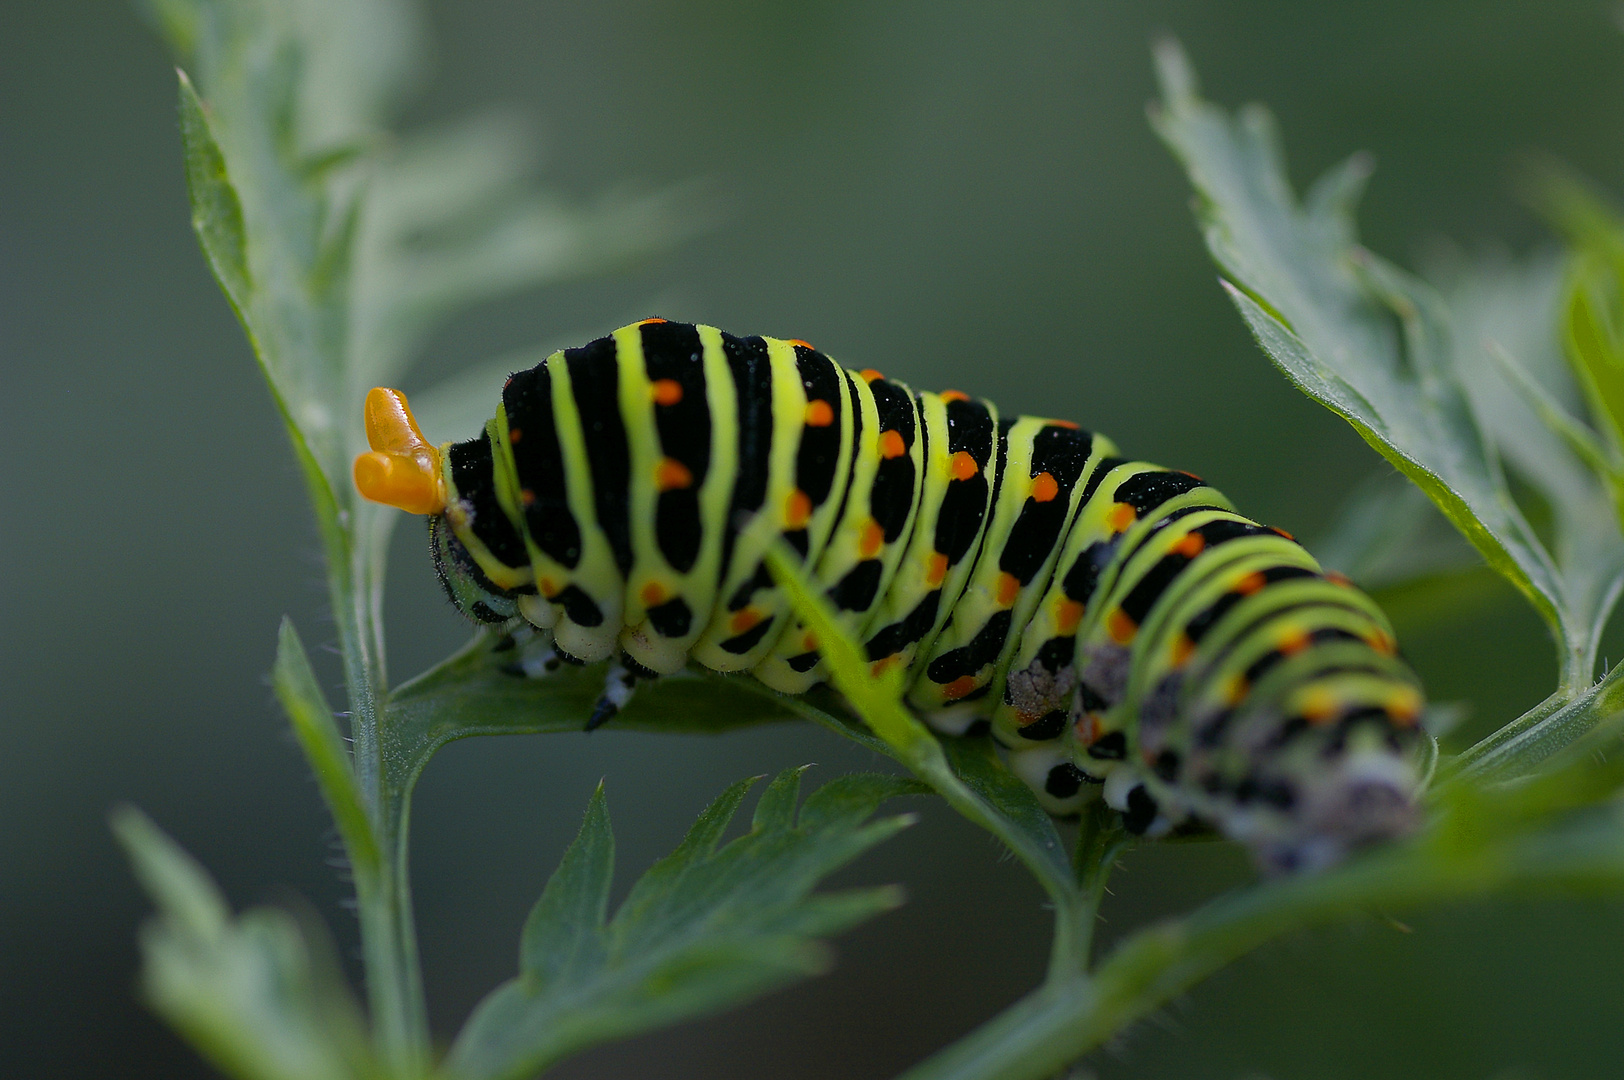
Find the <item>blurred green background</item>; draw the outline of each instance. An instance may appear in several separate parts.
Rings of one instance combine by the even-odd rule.
[[[497,104],[533,115],[541,174],[582,197],[616,184],[703,181],[720,212],[718,228],[633,272],[487,306],[438,337],[413,385],[514,347],[578,340],[647,313],[811,340],[840,359],[928,386],[953,386],[1110,432],[1129,451],[1200,471],[1255,516],[1311,538],[1378,460],[1349,430],[1289,389],[1253,347],[1221,294],[1190,219],[1186,183],[1145,126],[1153,36],[1179,35],[1216,101],[1266,100],[1278,113],[1298,183],[1359,147],[1380,162],[1362,219],[1368,243],[1403,262],[1439,236],[1475,249],[1548,243],[1510,188],[1521,155],[1549,151],[1624,192],[1624,41],[1609,3],[1496,3],[746,2],[469,0],[428,7],[435,62],[407,124]],[[138,802],[216,873],[234,903],[290,903],[321,916],[351,958],[357,936],[322,806],[265,683],[278,617],[291,614],[312,646],[330,635],[316,541],[282,432],[234,321],[205,270],[187,226],[170,61],[129,8],[102,0],[8,3],[0,53],[0,439],[10,523],[0,583],[0,1068],[13,1077],[209,1075],[133,998],[136,928],[146,909],[104,828],[111,804]],[[1402,932],[1377,917],[1274,944],[1224,972],[1090,1063],[1100,1077],[1544,1078],[1618,1075],[1624,1054],[1624,903],[1540,899],[1430,913]],[[843,881],[904,881],[911,904],[841,940],[836,972],[718,1019],[590,1053],[557,1071],[565,1077],[885,1077],[994,1013],[1038,979],[1049,932],[1038,889],[982,835],[930,805],[922,824],[845,874]],[[484,992],[512,972],[518,927],[602,775],[618,827],[622,886],[673,844],[698,807],[734,778],[814,760],[823,776],[867,764],[863,753],[816,730],[785,727],[705,740],[614,733],[462,743],[443,751],[419,789],[414,871],[434,1027],[445,1038]],[[1534,619],[1498,586],[1445,614],[1399,611],[1401,636],[1436,698],[1470,700],[1478,732],[1538,700],[1551,682],[1551,654]],[[1134,852],[1104,909],[1109,938],[1248,877],[1237,851],[1209,844]],[[400,679],[445,654],[466,632],[435,588],[416,528],[398,533],[390,588],[391,668]]]

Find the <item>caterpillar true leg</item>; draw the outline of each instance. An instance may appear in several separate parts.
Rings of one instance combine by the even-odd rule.
[[[399,392],[376,388],[367,398],[368,453],[356,460],[355,481],[363,496],[429,517],[433,563],[449,598],[469,619],[502,626],[519,648],[516,671],[540,676],[559,663],[612,662],[588,729],[617,715],[641,681],[697,663],[718,671],[748,671],[774,689],[799,694],[824,677],[821,651],[761,562],[768,547],[788,545],[832,603],[843,629],[864,645],[872,671],[903,670],[909,703],[940,733],[990,732],[1043,806],[1062,815],[1102,796],[1132,830],[1157,835],[1194,821],[1215,825],[1275,871],[1327,864],[1357,846],[1406,833],[1417,819],[1420,688],[1379,608],[1283,533],[1243,518],[1219,492],[1193,475],[1118,456],[1111,441],[1062,420],[1009,415],[959,392],[920,393],[873,370],[848,371],[802,340],[731,336],[715,328],[648,319],[512,375],[485,430],[468,441],[429,446]]]

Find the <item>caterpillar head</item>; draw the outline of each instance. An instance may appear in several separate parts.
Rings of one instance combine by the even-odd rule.
[[[431,551],[437,575],[449,599],[463,615],[477,622],[498,623],[515,617],[515,601],[486,577],[447,521],[447,490],[441,451],[425,439],[402,392],[381,387],[370,390],[365,401],[365,427],[371,451],[357,456],[352,469],[357,492],[369,500],[428,517]]]
[[[517,606],[512,596],[491,582],[456,535],[444,513],[429,517],[430,548],[434,567],[443,589],[454,606],[468,619],[482,623],[503,623],[517,616]]]

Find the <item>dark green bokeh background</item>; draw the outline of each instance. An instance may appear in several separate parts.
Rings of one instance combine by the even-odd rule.
[[[1145,126],[1153,35],[1177,33],[1218,101],[1267,100],[1279,114],[1299,183],[1357,147],[1381,162],[1363,217],[1367,241],[1402,261],[1439,234],[1476,246],[1541,242],[1507,182],[1520,153],[1548,150],[1624,192],[1624,44],[1607,3],[852,3],[479,1],[431,6],[437,67],[409,121],[426,122],[497,102],[537,115],[546,177],[580,195],[616,182],[706,180],[723,212],[718,229],[631,274],[491,305],[441,335],[415,384],[500,351],[653,313],[812,340],[844,361],[1107,429],[1129,450],[1201,471],[1256,516],[1310,537],[1377,459],[1348,430],[1289,389],[1253,347],[1220,293],[1187,211],[1187,185]],[[10,3],[0,50],[0,436],[7,515],[0,659],[0,1070],[17,1077],[208,1075],[183,1046],[134,1004],[135,928],[146,910],[104,828],[110,804],[139,803],[215,872],[235,903],[292,902],[319,913],[351,956],[356,936],[322,808],[265,684],[278,616],[290,613],[313,646],[330,635],[317,546],[284,438],[238,331],[187,229],[169,59],[126,7],[93,0]],[[1286,940],[1238,963],[1093,1062],[1101,1077],[1580,1077],[1617,1075],[1624,1050],[1624,903],[1546,899],[1426,914],[1404,935],[1378,919]],[[725,1017],[592,1053],[558,1071],[567,1077],[884,1077],[995,1012],[1038,978],[1048,933],[1038,892],[987,838],[929,805],[923,824],[845,875],[848,881],[905,881],[912,903],[841,941],[836,972]],[[607,776],[625,883],[671,845],[698,807],[732,778],[813,760],[824,777],[865,757],[817,731],[785,727],[708,741],[603,733],[453,745],[430,769],[417,800],[415,877],[434,1024],[446,1038],[482,993],[511,972],[518,927],[600,776]],[[1467,611],[1400,628],[1435,697],[1471,699],[1481,729],[1538,700],[1550,680],[1550,653],[1535,622],[1503,588]],[[1246,878],[1244,859],[1220,844],[1134,853],[1106,906],[1107,938]],[[408,675],[454,646],[465,632],[434,589],[416,528],[402,528],[391,583],[392,670]]]

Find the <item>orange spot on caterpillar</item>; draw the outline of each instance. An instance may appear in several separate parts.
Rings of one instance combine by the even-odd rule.
[[[948,567],[948,558],[946,554],[938,552],[933,552],[927,561],[925,580],[927,585],[933,588],[940,586],[945,578]]]
[[[752,629],[761,622],[763,615],[753,608],[747,607],[732,615],[729,624],[730,632],[734,635],[742,634]]]
[[[1172,666],[1176,668],[1185,665],[1197,648],[1196,642],[1186,634],[1182,634],[1175,640],[1172,650]]]
[[[808,402],[805,409],[804,422],[806,426],[820,428],[829,426],[834,420],[834,411],[829,402],[819,399],[815,399]]]
[[[877,678],[883,675],[886,671],[900,660],[900,654],[894,653],[874,661],[871,665],[871,677]]]
[[[1103,733],[1097,715],[1090,713],[1085,713],[1076,720],[1073,726],[1080,744],[1085,747],[1097,742]]]
[[[655,484],[658,491],[663,492],[680,489],[686,489],[693,484],[693,475],[687,466],[672,458],[666,457],[660,462],[656,469]]]
[[[656,607],[662,604],[669,598],[664,586],[658,582],[651,581],[643,586],[640,592],[639,597],[644,606],[649,608]]]
[[[1206,545],[1206,539],[1198,532],[1190,532],[1183,537],[1172,547],[1172,552],[1192,560],[1203,551]]]
[[[802,339],[788,339],[788,343],[794,346],[805,348],[809,350],[815,350],[815,347],[810,343]]]
[[[884,544],[884,531],[882,526],[875,520],[871,518],[862,526],[858,544],[858,551],[861,558],[866,560],[871,559],[878,555]]]
[[[1316,725],[1323,724],[1331,720],[1340,712],[1339,703],[1335,695],[1322,687],[1312,690],[1306,695],[1299,711],[1303,718]]]
[[[555,581],[549,577],[543,576],[537,582],[538,588],[541,594],[549,600],[559,592],[559,587]]]
[[[1245,676],[1237,675],[1230,679],[1225,689],[1224,698],[1226,705],[1230,707],[1235,707],[1241,704],[1249,693],[1250,685]]]
[[[682,402],[684,392],[681,383],[675,379],[664,378],[651,382],[650,389],[651,398],[657,405],[671,406]]]
[[[520,490],[519,494],[521,503],[525,507],[531,506],[535,500],[535,494],[531,489],[525,488]]]
[[[974,676],[966,675],[955,679],[941,687],[941,693],[946,700],[957,700],[966,696],[978,688],[977,680]]]
[[[669,320],[659,317],[650,317],[638,321],[634,325],[640,326],[645,325],[666,323]]]
[[[871,368],[864,368],[859,373],[860,377],[867,383],[884,380],[885,378],[881,372]]]
[[[803,650],[808,652],[816,650],[818,646],[818,640],[815,634],[809,632],[804,635],[802,642]]]
[[[1000,607],[1008,607],[1013,604],[1021,589],[1021,582],[1013,575],[1003,571],[998,577],[995,588],[995,598]]]
[[[1338,571],[1328,570],[1323,573],[1324,579],[1332,584],[1344,587],[1352,587],[1352,581],[1344,574]]]
[[[1133,641],[1139,625],[1120,608],[1116,608],[1109,615],[1107,621],[1107,628],[1111,637],[1116,643],[1125,645]]]
[[[508,434],[509,444],[521,441],[522,435],[522,429],[516,428],[510,428]]]
[[[1069,599],[1062,599],[1057,606],[1056,619],[1056,628],[1062,636],[1074,633],[1085,611],[1085,607],[1082,603]]]
[[[1422,700],[1420,694],[1412,688],[1406,687],[1395,692],[1386,705],[1386,710],[1394,722],[1402,726],[1412,726],[1419,722],[1422,712]]]
[[[1059,485],[1051,473],[1044,471],[1033,479],[1030,495],[1033,500],[1039,503],[1046,503],[1051,501],[1058,495]]]
[[[1379,631],[1373,633],[1365,639],[1372,649],[1384,656],[1393,656],[1396,652],[1396,642],[1388,635]]]
[[[980,473],[980,467],[969,452],[961,450],[953,454],[950,460],[950,471],[954,479],[962,481],[970,479]]]
[[[943,402],[965,401],[969,401],[969,396],[961,391],[951,389],[940,392],[938,396]]]
[[[805,527],[812,515],[812,505],[810,497],[803,491],[795,490],[787,498],[785,508],[785,523],[787,528],[793,531]]]
[[[1276,527],[1270,526],[1269,530],[1290,541],[1296,542],[1296,538],[1291,534],[1282,529]]]
[[[1291,656],[1301,652],[1308,648],[1311,643],[1309,635],[1300,630],[1293,630],[1277,645],[1278,651],[1285,656]]]
[[[1047,422],[1049,426],[1070,430],[1079,430],[1080,426],[1077,422],[1068,420],[1051,420]]]
[[[907,449],[902,436],[898,431],[890,430],[881,433],[878,442],[878,448],[881,457],[888,460],[897,458],[905,454]]]
[[[1115,503],[1106,515],[1106,522],[1109,528],[1116,534],[1124,531],[1137,520],[1137,510],[1129,503]]]
[[[1264,588],[1267,583],[1265,576],[1260,572],[1252,572],[1241,578],[1235,585],[1233,591],[1245,596],[1253,594]]]

